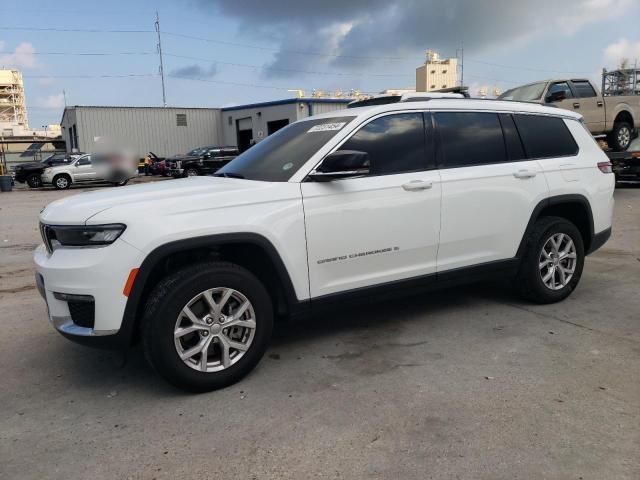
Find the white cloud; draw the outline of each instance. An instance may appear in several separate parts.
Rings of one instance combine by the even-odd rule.
[[[37,68],[40,66],[36,60],[35,49],[31,43],[27,42],[21,42],[15,49],[13,53],[0,54],[0,67],[10,68],[9,67],[17,68],[32,69]],[[0,47],[4,46],[4,42],[1,46]]]
[[[49,109],[60,109],[64,108],[64,96],[63,92],[58,94],[54,94],[47,97],[39,102],[39,107]]]
[[[608,69],[609,68],[616,68],[619,66],[621,59],[628,59],[632,67],[636,60],[640,61],[640,41],[630,41],[626,38],[622,38],[618,42],[608,45],[604,50],[604,61]]]

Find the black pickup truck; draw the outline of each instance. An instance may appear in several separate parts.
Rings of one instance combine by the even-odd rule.
[[[56,153],[39,162],[30,162],[16,165],[13,170],[15,175],[15,181],[22,183],[27,183],[30,188],[38,188],[42,186],[41,175],[46,168],[57,165],[66,164],[85,154],[78,152],[74,152],[73,154],[61,153]]]
[[[235,158],[239,153],[238,148],[234,146],[207,146],[194,149],[184,155],[177,155],[166,160],[166,165],[171,176],[176,177],[183,177],[212,174]]]

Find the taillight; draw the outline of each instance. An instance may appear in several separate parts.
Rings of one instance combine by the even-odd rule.
[[[612,163],[609,161],[605,162],[599,162],[597,165],[598,169],[603,173],[608,174],[613,173],[612,167]]]

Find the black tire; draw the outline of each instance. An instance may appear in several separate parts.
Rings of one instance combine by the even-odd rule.
[[[186,177],[197,176],[200,174],[199,171],[195,168],[188,168],[184,170],[183,176]]]
[[[628,122],[616,122],[608,137],[608,142],[609,147],[618,152],[625,151],[627,150],[633,138],[633,128]]]
[[[54,188],[58,189],[59,190],[68,189],[71,185],[72,182],[70,177],[66,174],[59,174],[54,177],[52,181]]]
[[[206,392],[226,387],[240,380],[254,368],[263,356],[269,344],[273,327],[273,308],[268,292],[260,281],[250,272],[244,268],[234,264],[225,262],[209,262],[188,267],[170,275],[161,281],[152,292],[147,302],[145,316],[143,320],[143,340],[146,357],[156,372],[169,382],[179,388],[193,392]],[[205,290],[217,287],[228,287],[241,293],[250,301],[255,313],[256,326],[253,341],[242,357],[225,369],[215,372],[202,372],[190,367],[180,358],[174,342],[174,330],[179,314],[189,301]]]
[[[127,178],[125,178],[119,181],[112,182],[113,185],[116,186],[124,186],[128,183],[129,179]]]
[[[582,275],[585,255],[583,238],[575,225],[566,219],[558,217],[543,217],[536,222],[526,241],[524,253],[516,279],[516,287],[521,296],[536,303],[545,304],[558,302],[568,297],[576,287]],[[558,290],[554,290],[546,286],[542,279],[539,262],[543,247],[552,236],[561,233],[569,236],[574,243],[576,254],[575,269],[573,275],[567,284]]]
[[[41,178],[39,174],[30,174],[27,178],[26,182],[30,188],[38,188],[42,187],[42,183]]]

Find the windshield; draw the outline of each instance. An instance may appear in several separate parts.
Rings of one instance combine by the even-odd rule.
[[[353,115],[344,117],[320,118],[302,121],[291,124],[275,133],[248,149],[216,173],[216,176],[223,176],[263,181],[280,182],[286,182],[293,176],[304,163],[353,119]]]
[[[185,155],[190,156],[199,156],[204,153],[207,149],[208,148],[203,147],[199,147],[190,151]]]
[[[541,82],[512,89],[505,92],[497,98],[500,100],[527,101],[536,101],[541,98],[547,82]]]

